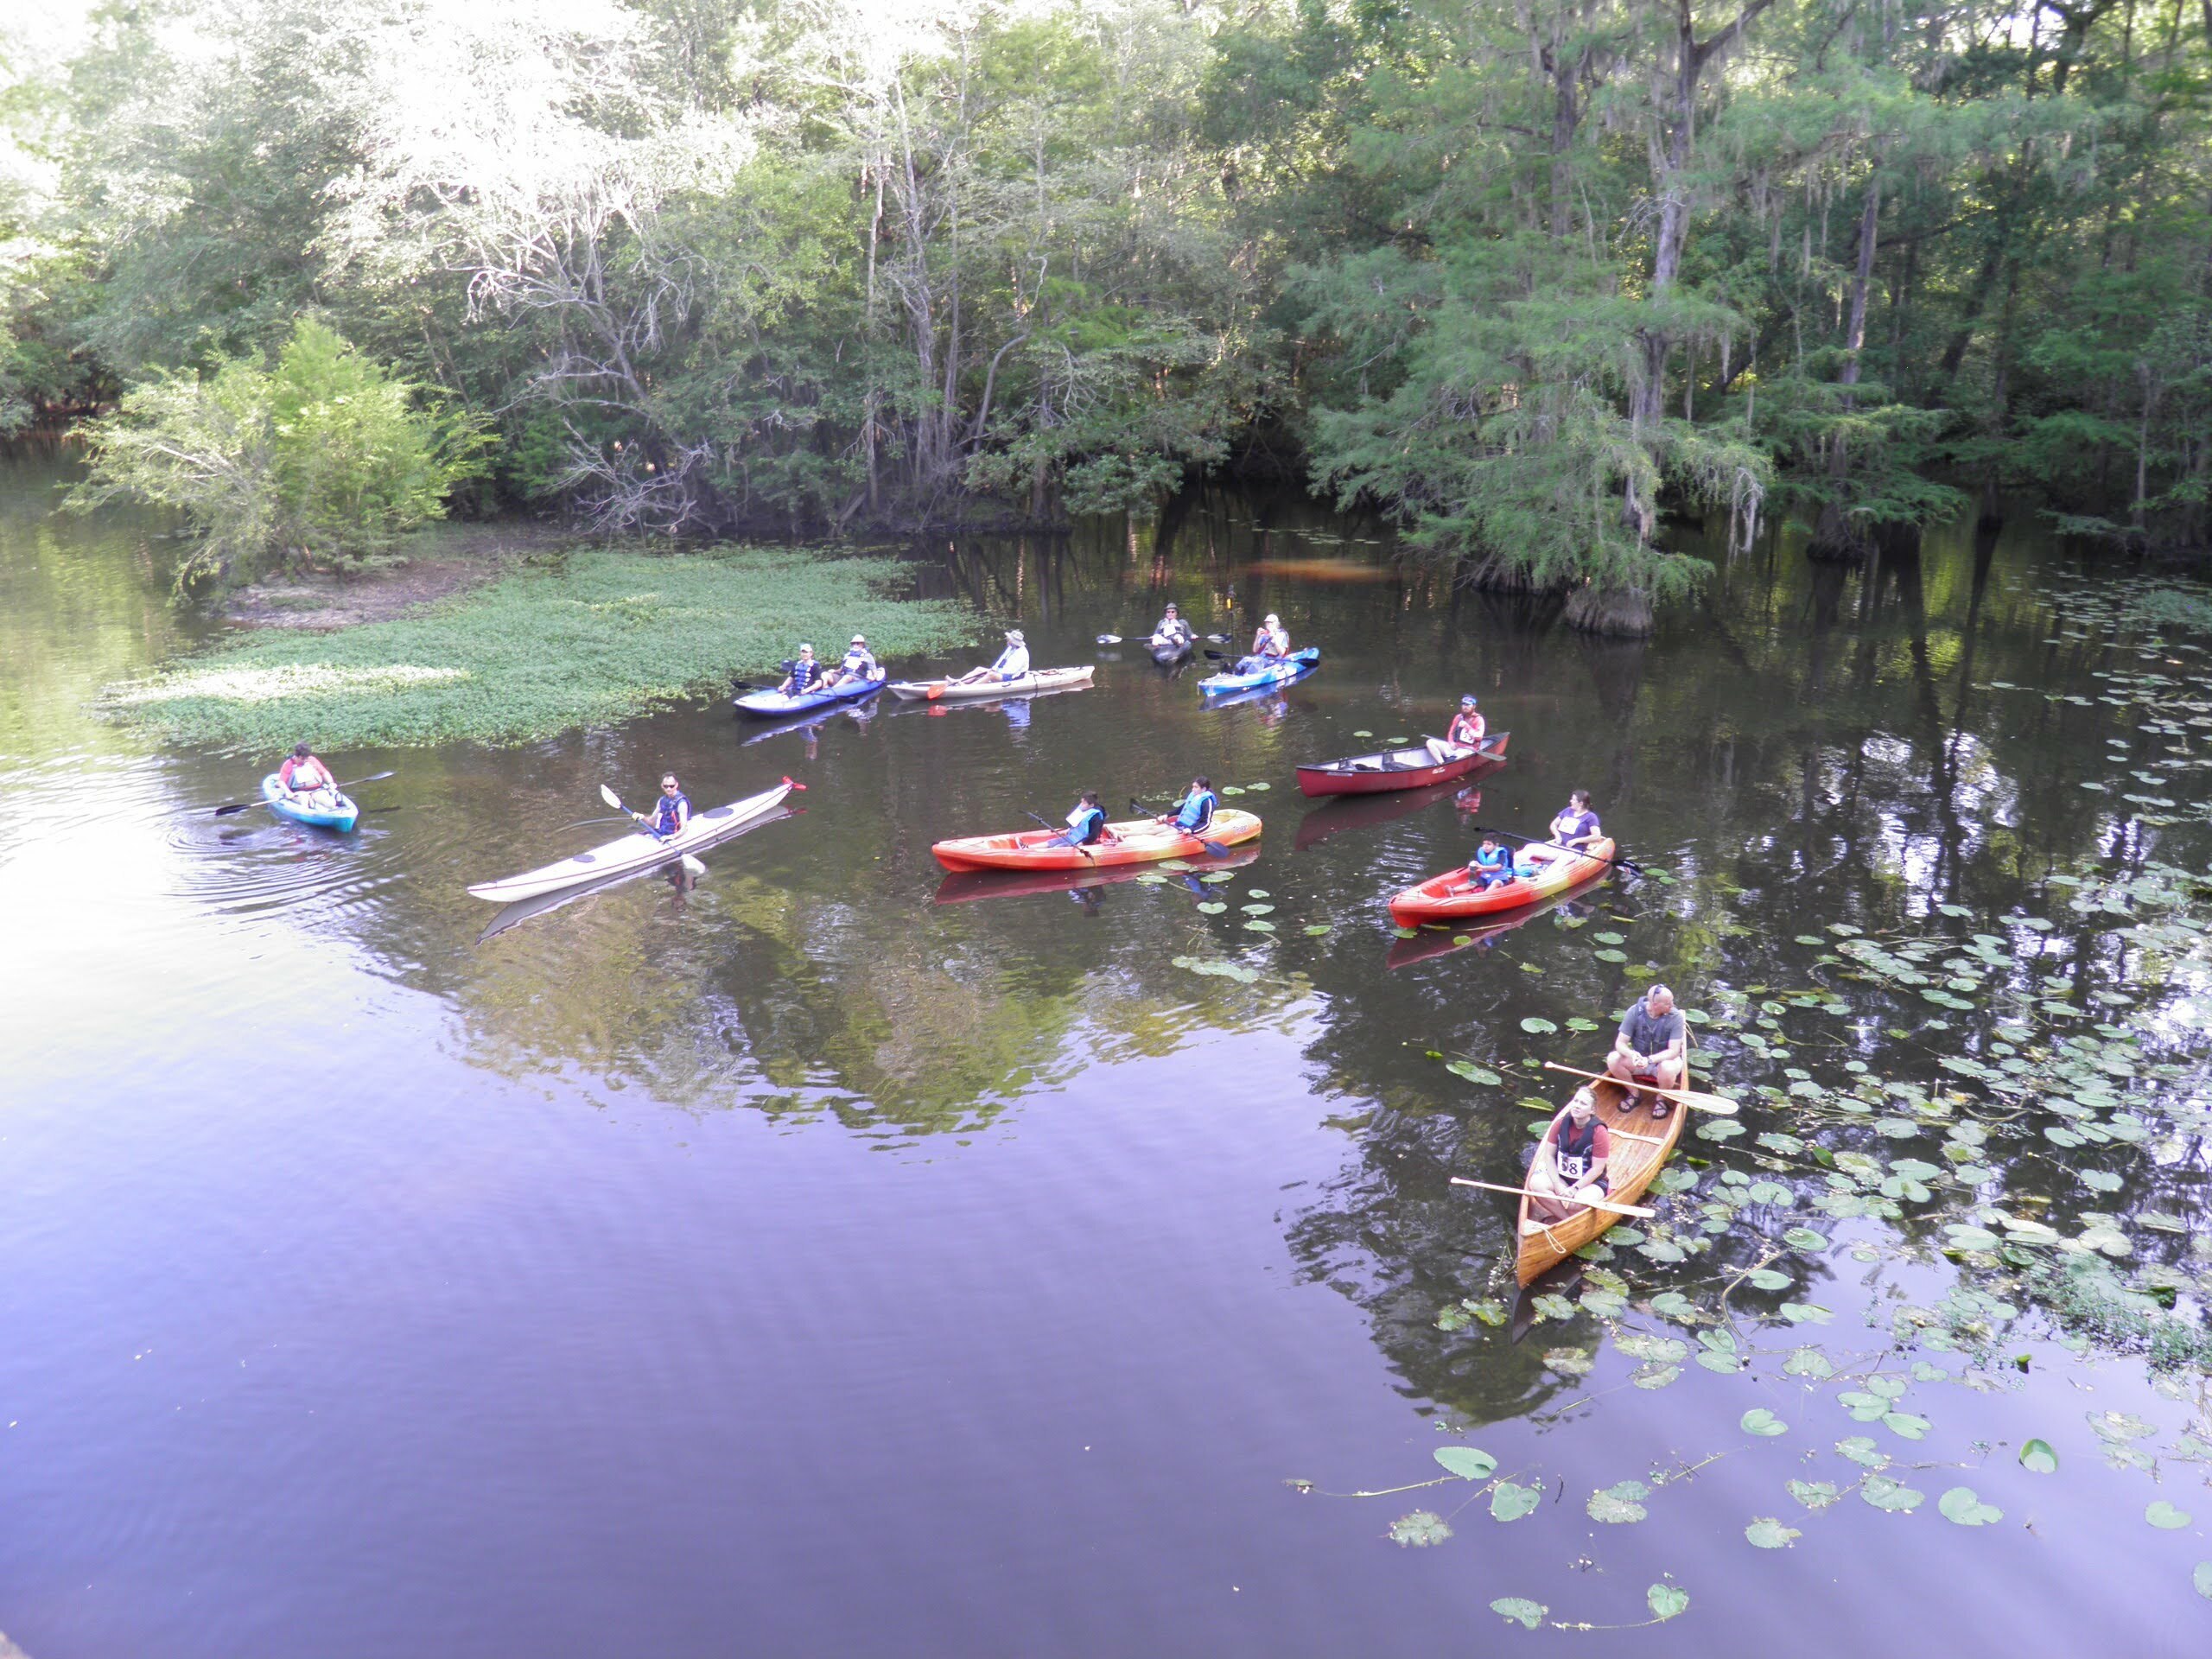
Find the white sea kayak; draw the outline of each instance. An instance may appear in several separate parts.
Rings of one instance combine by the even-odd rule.
[[[684,831],[663,840],[639,831],[547,866],[505,880],[471,886],[467,891],[480,899],[501,905],[537,897],[568,887],[656,866],[701,850],[778,808],[795,786],[787,776],[776,786],[753,797],[693,814]]]
[[[925,682],[893,682],[888,689],[893,696],[906,701],[955,701],[1016,696],[1075,689],[1089,685],[1096,670],[1094,665],[1037,671],[1013,680],[988,679],[969,683],[957,683],[946,678]]]

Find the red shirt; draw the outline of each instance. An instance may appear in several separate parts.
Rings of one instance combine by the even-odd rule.
[[[1472,747],[1479,744],[1486,735],[1486,722],[1478,711],[1463,711],[1455,717],[1446,734],[1447,742],[1459,746]]]
[[[335,781],[317,758],[310,757],[304,760],[288,756],[279,768],[279,782],[287,789],[309,791],[332,785]]]
[[[1560,1167],[1561,1175],[1578,1182],[1586,1178],[1598,1161],[1610,1158],[1610,1133],[1602,1118],[1593,1116],[1591,1125],[1592,1143],[1586,1154],[1587,1161],[1583,1167],[1574,1170]],[[1543,1144],[1556,1150],[1560,1135],[1567,1116],[1563,1110],[1551,1122],[1543,1139]]]

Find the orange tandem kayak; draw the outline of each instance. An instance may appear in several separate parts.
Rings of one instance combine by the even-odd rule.
[[[1484,888],[1477,887],[1463,867],[1433,878],[1398,894],[1390,903],[1390,913],[1400,925],[1408,926],[1506,912],[1545,899],[1607,871],[1616,849],[1611,839],[1599,839],[1586,855],[1549,846],[1524,846],[1516,858],[1516,874],[1511,880]]]
[[[1117,838],[1077,849],[1056,842],[1057,831],[1044,829],[1012,834],[950,839],[933,844],[932,854],[949,870],[1073,870],[1205,855],[1202,840],[1152,819],[1111,823],[1107,828]],[[1233,808],[1218,810],[1203,840],[1219,845],[1231,845],[1257,838],[1262,828],[1258,817]]]

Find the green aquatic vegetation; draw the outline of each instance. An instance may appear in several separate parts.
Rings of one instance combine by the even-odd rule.
[[[1802,1535],[1801,1530],[1789,1526],[1775,1517],[1758,1517],[1749,1523],[1745,1529],[1746,1540],[1758,1548],[1772,1549],[1787,1548]]]
[[[1975,1527],[1992,1524],[2002,1520],[2004,1511],[1982,1501],[1970,1487],[1958,1486],[1947,1490],[1938,1500],[1938,1510],[1947,1519],[1963,1526]]]
[[[912,578],[895,560],[837,558],[789,550],[728,549],[677,556],[588,549],[551,567],[528,569],[418,613],[317,635],[268,632],[184,660],[147,678],[107,687],[98,706],[171,742],[274,752],[306,735],[327,751],[464,741],[514,745],[626,718],[697,695],[721,695],[733,671],[764,671],[790,655],[799,641],[864,630],[881,658],[896,658],[946,649],[976,632],[975,618],[950,602],[901,598]]]
[[[1612,1524],[1627,1524],[1640,1522],[1648,1516],[1643,1501],[1651,1496],[1651,1489],[1642,1481],[1630,1479],[1592,1493],[1586,1503],[1586,1510],[1592,1520]]]
[[[1432,1547],[1442,1544],[1453,1535],[1452,1530],[1441,1516],[1427,1510],[1416,1510],[1401,1517],[1392,1524],[1388,1535],[1391,1541],[1403,1547]]]
[[[1490,1604],[1492,1610],[1510,1623],[1516,1623],[1528,1629],[1534,1630],[1541,1627],[1549,1611],[1548,1605],[1523,1598],[1497,1598]]]

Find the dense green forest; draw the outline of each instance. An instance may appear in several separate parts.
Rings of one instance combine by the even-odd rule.
[[[1986,492],[2027,489],[2071,531],[2134,549],[2202,544],[2212,440],[2212,169],[2205,152],[2212,3],[2117,0],[2014,6],[1917,0],[108,0],[70,18],[0,25],[0,426],[69,420],[140,395],[140,410],[285,351],[303,316],[343,340],[474,459],[410,437],[420,467],[494,502],[552,503],[605,531],[799,534],[1147,507],[1204,468],[1268,468],[1402,519],[1415,546],[1488,583],[1561,590],[1581,623],[1635,629],[1703,568],[1669,545],[1686,516],[1751,534],[1763,515],[1800,515],[1820,551],[1847,556]]]

